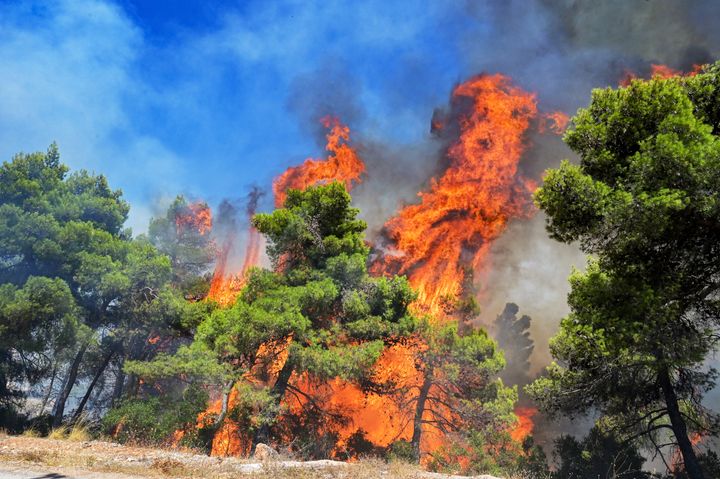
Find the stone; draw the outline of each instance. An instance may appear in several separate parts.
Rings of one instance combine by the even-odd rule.
[[[260,442],[256,446],[253,458],[260,461],[273,460],[278,458],[279,454],[276,450],[269,446]]]

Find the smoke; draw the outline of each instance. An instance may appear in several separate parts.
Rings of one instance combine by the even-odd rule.
[[[617,85],[629,71],[646,77],[652,64],[664,64],[681,71],[720,58],[720,31],[715,23],[720,16],[720,3],[710,0],[688,2],[673,0],[607,0],[599,3],[582,0],[497,0],[486,2],[467,2],[461,9],[448,5],[445,17],[462,16],[462,26],[454,34],[456,50],[453,59],[461,64],[462,80],[482,72],[506,74],[524,89],[536,93],[540,111],[559,110],[572,116],[577,109],[589,104],[591,89]],[[303,126],[317,127],[320,116],[333,113],[351,126],[353,142],[367,167],[367,176],[352,194],[370,227],[369,238],[377,240],[383,225],[403,204],[417,202],[417,194],[445,169],[446,134],[430,134],[446,116],[435,98],[433,107],[428,107],[429,96],[418,98],[409,110],[414,118],[396,128],[424,126],[409,142],[390,143],[377,127],[385,121],[369,119],[360,99],[366,99],[364,84],[351,76],[341,63],[330,62],[324,68],[297,78],[288,104]],[[504,234],[492,244],[485,266],[477,274],[482,324],[489,328],[508,302],[516,302],[522,312],[532,317],[529,335],[536,345],[530,357],[529,375],[538,375],[551,360],[548,340],[556,333],[560,319],[567,315],[568,276],[573,266],[583,268],[586,259],[576,246],[560,244],[548,238],[540,212],[531,218],[512,220]],[[519,166],[523,176],[540,180],[545,169],[557,166],[562,159],[578,160],[557,136],[530,133],[526,139],[528,147]],[[390,76],[388,89],[398,91],[389,98],[394,108],[412,101],[416,90],[412,79],[425,77],[416,68],[411,76]],[[565,433],[587,428],[588,420],[576,424],[560,423]],[[442,94],[447,95],[454,85],[447,83]],[[518,354],[508,342],[509,354]],[[412,64],[411,57],[397,59]]]
[[[351,75],[346,65],[339,58],[329,58],[318,68],[300,75],[292,81],[287,102],[287,107],[290,112],[297,116],[299,128],[316,140],[319,147],[324,147],[326,130],[319,119],[329,116],[341,119],[343,123],[353,126],[361,122],[365,117],[365,110],[360,100],[359,93],[362,89],[359,80]]]

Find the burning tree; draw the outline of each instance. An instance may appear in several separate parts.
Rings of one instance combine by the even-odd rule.
[[[549,171],[543,187],[537,193],[537,202],[548,215],[548,231],[556,240],[580,243],[583,250],[597,259],[590,261],[586,272],[575,272],[570,276],[571,291],[568,300],[571,311],[550,347],[559,362],[548,369],[548,375],[533,384],[531,391],[550,411],[572,413],[598,410],[607,416],[606,421],[624,440],[641,437],[656,445],[668,440],[679,449],[687,476],[693,479],[704,477],[690,434],[719,434],[717,417],[702,405],[702,396],[713,384],[717,373],[703,362],[718,346],[720,275],[720,193],[718,179],[720,175],[720,95],[720,64],[714,64],[695,76],[631,82],[628,88],[595,90],[589,108],[578,111],[574,129],[566,135],[566,143],[581,156],[580,166],[564,162],[559,169]]]
[[[411,387],[402,401],[403,407],[414,411],[411,444],[416,461],[420,459],[420,446],[423,433],[439,432],[443,435],[467,438],[470,434],[481,433],[490,439],[496,434],[506,430],[514,423],[513,409],[517,396],[516,390],[504,386],[497,376],[504,366],[505,362],[495,343],[484,330],[472,328],[462,335],[458,333],[459,325],[454,322],[443,324],[425,321],[419,327],[416,360],[416,367],[421,372],[422,381],[420,385]]]
[[[151,220],[148,229],[148,239],[162,253],[169,256],[173,270],[173,283],[184,292],[186,296],[194,298],[202,297],[207,293],[208,281],[204,277],[214,258],[214,251],[210,233],[212,226],[212,217],[208,204],[188,202],[183,196],[178,196],[168,208],[165,215]]]
[[[303,191],[289,190],[284,206],[270,214],[257,214],[252,223],[269,241],[268,251],[275,270],[252,270],[241,294],[231,308],[217,309],[199,325],[193,343],[171,356],[164,356],[150,363],[133,363],[128,368],[146,377],[183,374],[188,378],[220,385],[223,391],[221,405],[206,429],[217,432],[226,419],[240,420],[252,437],[243,437],[239,428],[237,440],[246,443],[245,452],[249,452],[250,443],[270,442],[272,427],[290,393],[309,398],[309,392],[302,389],[301,381],[311,379],[327,383],[334,379],[370,384],[372,367],[387,345],[401,340],[414,330],[416,321],[407,308],[415,296],[404,278],[370,278],[366,268],[368,249],[363,240],[364,222],[357,219],[358,210],[350,207],[350,197],[341,184],[334,183]]]

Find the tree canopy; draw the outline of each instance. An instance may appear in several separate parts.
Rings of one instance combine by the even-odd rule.
[[[571,290],[568,300],[572,313],[562,321],[559,335],[552,341],[551,350],[558,363],[548,368],[548,375],[531,386],[532,393],[550,410],[577,413],[598,409],[625,439],[640,437],[657,445],[661,433],[668,430],[680,450],[689,478],[703,478],[689,435],[718,434],[717,417],[702,404],[702,394],[712,387],[717,373],[703,362],[717,347],[720,312],[718,298],[720,283],[720,135],[720,64],[714,64],[695,76],[633,81],[627,88],[594,90],[589,108],[579,110],[564,140],[581,158],[578,166],[565,161],[558,169],[549,171],[535,198],[547,215],[549,235],[562,242],[578,242],[583,251],[593,256],[585,272],[575,271],[570,278]]]

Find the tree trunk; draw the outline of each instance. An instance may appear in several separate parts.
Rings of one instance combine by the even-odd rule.
[[[682,416],[679,406],[677,397],[670,379],[669,371],[665,369],[660,374],[659,378],[673,432],[677,441],[683,460],[686,473],[689,479],[704,479],[704,476],[690,440],[688,436],[686,423]]]
[[[57,367],[58,365],[57,360],[55,360],[52,371],[51,378],[48,388],[47,392],[40,407],[38,415],[43,415],[48,402],[52,393],[53,388],[55,380],[57,376]]]
[[[276,398],[276,404],[279,405],[284,396],[291,376],[293,372],[294,366],[291,365],[288,359],[280,371],[277,379],[270,393]],[[257,445],[258,444],[263,443],[267,444],[270,440],[270,428],[269,424],[265,423],[257,430],[254,436],[251,449],[251,454],[253,454]]]
[[[123,370],[125,357],[125,353],[121,353],[118,365],[118,370],[113,390],[111,402],[111,408],[117,405],[123,393],[125,378],[125,374]]]
[[[88,343],[84,343],[78,352],[69,369],[63,389],[61,391],[59,396],[56,401],[54,409],[52,426],[57,427],[62,423],[66,402],[71,392],[77,378],[78,370],[88,346]]]
[[[423,415],[425,411],[425,405],[432,383],[430,377],[430,373],[425,373],[427,374],[421,387],[417,400],[413,426],[413,433],[411,443],[415,460],[419,462],[420,458],[420,445],[422,433]]]
[[[225,384],[223,388],[221,407],[220,413],[212,425],[212,427],[201,432],[201,437],[205,446],[207,454],[210,455],[212,451],[212,445],[216,434],[221,427],[227,415],[229,404],[229,398],[234,382],[230,382]]]
[[[74,423],[80,419],[82,413],[89,399],[91,394],[95,387],[99,379],[102,375],[106,369],[115,353],[112,349],[106,356],[101,365],[98,369],[85,394],[77,408],[73,416],[72,421]]]

